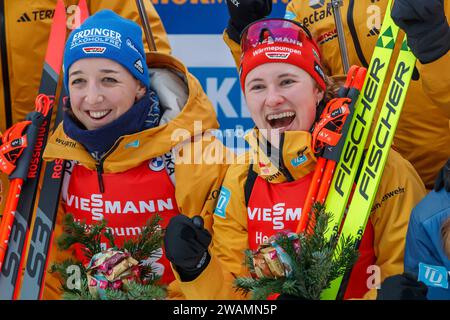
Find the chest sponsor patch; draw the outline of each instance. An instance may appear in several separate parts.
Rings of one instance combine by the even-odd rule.
[[[291,163],[293,167],[297,167],[301,165],[307,161],[307,159],[306,155],[302,155],[300,156],[295,158],[291,160]]]
[[[149,164],[149,168],[153,171],[158,172],[164,169],[164,162],[162,158],[161,157],[157,157],[150,160]]]

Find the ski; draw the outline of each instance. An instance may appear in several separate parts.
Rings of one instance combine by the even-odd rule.
[[[351,122],[349,131],[344,144],[344,149],[334,175],[329,193],[325,203],[326,211],[332,212],[331,228],[327,231],[326,238],[339,237],[339,229],[341,238],[351,236],[355,241],[355,246],[359,246],[369,216],[372,203],[377,191],[387,157],[389,151],[415,63],[415,59],[409,50],[404,39],[394,70],[381,111],[363,166],[346,218],[341,229],[341,223],[361,160],[380,95],[393,52],[399,29],[392,20],[390,13],[392,0],[389,0],[380,34],[375,47],[364,84],[356,105],[356,111]],[[343,297],[350,272],[347,273],[343,282],[343,277],[333,280],[330,288],[322,292],[322,299],[334,299]],[[378,141],[380,133],[385,133],[387,120],[389,127],[382,144]],[[392,94],[396,94],[396,101],[393,107]],[[401,93],[393,92],[398,89]],[[401,88],[397,87],[402,84]]]
[[[20,300],[36,300],[42,298],[46,272],[48,265],[48,260],[52,242],[57,213],[60,201],[60,195],[66,166],[70,163],[58,158],[57,160],[47,163],[44,173],[43,182],[34,220],[34,226],[32,232],[26,263],[20,296]],[[63,88],[61,91],[54,128],[55,131],[61,122],[64,114],[63,107],[65,99],[67,94]],[[80,17],[77,22],[77,28],[89,15],[86,0],[80,0],[78,6]]]
[[[8,248],[0,275],[0,299],[6,300],[10,300],[17,297],[17,283],[22,273],[22,269],[24,262],[24,251],[29,235],[29,229],[38,185],[42,162],[42,153],[47,140],[53,107],[51,108],[45,118],[39,130],[36,144],[33,153],[30,165],[28,169],[27,179],[21,190],[17,208],[15,212],[15,217],[10,236]],[[54,100],[55,95],[62,63],[66,31],[66,15],[65,6],[62,0],[58,0],[55,10],[50,33],[39,90],[39,94],[44,94],[50,97]]]
[[[343,237],[352,236],[355,241],[355,246],[359,247],[365,229],[384,169],[404,102],[414,68],[416,59],[407,46],[406,36],[404,36],[400,50],[381,110],[366,156],[364,160],[361,172],[351,201],[348,210],[338,241]],[[347,272],[345,276],[339,278],[332,282],[331,288],[324,292],[323,297],[329,299],[343,298],[346,289],[346,285],[351,272]]]
[[[60,192],[66,164],[64,160],[59,159],[54,161],[47,163],[45,168],[43,182],[35,215],[27,257],[25,261],[26,265],[24,272],[21,290],[20,291],[20,299],[33,300],[41,299],[43,286],[45,279],[45,271],[48,265],[47,259],[53,238],[53,231],[59,202]],[[63,116],[62,106],[64,105],[65,90],[63,89],[60,96],[54,127],[55,130],[62,120]],[[21,283],[20,277],[16,280],[19,287]]]
[[[24,273],[24,277],[20,294],[20,299],[33,300],[41,299],[42,297],[45,280],[45,276],[48,265],[48,259],[53,239],[53,234],[59,203],[61,188],[67,163],[63,159],[59,159],[46,164],[41,191],[36,210],[31,238]],[[54,131],[61,122],[64,114],[63,108],[67,93],[62,87],[54,127]],[[81,0],[78,4],[78,12],[79,16],[75,27],[77,27],[88,17],[88,12],[86,0]]]
[[[10,186],[0,226],[0,271],[1,271],[5,256],[9,245],[9,241],[11,234],[11,230],[15,220],[15,214],[17,207],[23,184],[27,179],[28,171],[41,126],[52,105],[52,100],[44,94],[39,94],[35,101],[35,110],[27,114],[25,121],[20,122],[6,130],[2,138],[3,143],[1,147],[1,171],[7,174],[10,181]]]
[[[336,168],[328,195],[325,204],[326,211],[331,212],[333,216],[330,222],[331,228],[328,230],[327,237],[330,238],[337,235],[351,191],[369,132],[386,75],[393,51],[398,32],[398,28],[394,23],[390,15],[390,7],[393,0],[389,0],[383,23],[378,41],[373,53],[372,57],[361,92],[356,103],[355,110],[348,133],[345,139],[341,156]]]

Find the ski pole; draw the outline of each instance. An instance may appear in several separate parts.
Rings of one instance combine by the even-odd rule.
[[[22,186],[27,177],[29,166],[37,139],[40,127],[48,113],[52,104],[50,98],[45,95],[38,95],[35,102],[35,111],[28,114],[26,120],[32,121],[26,129],[27,141],[28,144],[20,158],[18,159],[17,166],[10,176],[11,184],[6,202],[3,216],[0,227],[0,272],[7,249],[11,230],[14,222],[15,214]]]
[[[155,42],[149,21],[147,15],[145,8],[145,6],[142,0],[136,0],[136,3],[138,10],[139,15],[142,22],[142,27],[143,25],[144,32],[148,47],[150,51],[157,51],[157,50]]]
[[[312,179],[306,198],[299,223],[296,232],[299,233],[304,231],[308,225],[311,226],[309,219],[309,215],[312,207],[315,202],[318,201],[317,197],[322,185],[322,181],[326,167],[327,167],[328,159],[322,155],[323,156],[318,157],[315,170]],[[319,144],[322,149],[325,147],[321,139],[316,139],[321,133],[321,129],[327,125],[324,118],[324,114],[328,111],[329,105],[327,105],[313,131],[313,149],[316,150],[316,143]],[[352,75],[357,66],[352,66],[352,68],[349,72],[347,79],[343,87],[339,91],[338,96],[343,97],[348,93],[348,86],[351,86]],[[340,130],[337,126],[334,130]],[[308,232],[313,229],[308,228]]]
[[[346,75],[349,70],[349,62],[347,49],[345,37],[343,27],[342,18],[340,12],[340,7],[343,5],[342,0],[332,0],[331,5],[333,10],[333,14],[335,22],[340,50],[343,68],[344,74],[345,72]]]
[[[298,233],[303,232],[307,227],[310,232],[314,222],[309,220],[309,214],[314,202],[320,202],[324,203],[327,195],[334,172],[334,169],[342,151],[343,142],[348,131],[349,123],[346,119],[352,114],[354,107],[365,77],[366,69],[356,66],[352,66],[349,71],[344,86],[339,90],[338,95],[341,99],[350,98],[346,100],[336,100],[336,102],[328,105],[325,111],[330,115],[326,117],[321,116],[313,135],[320,136],[323,130],[327,130],[327,135],[338,134],[340,135],[337,142],[333,143],[329,142],[321,147],[324,148],[323,155],[318,159],[310,187],[308,191],[302,213],[296,232]],[[332,120],[339,120],[333,124],[334,128],[331,130],[326,127]],[[347,102],[348,106],[339,107],[343,102]],[[319,143],[324,141],[319,139]]]
[[[304,206],[303,207],[302,212],[299,223],[297,227],[296,233],[303,232],[306,228],[307,224],[309,220],[309,214],[311,210],[313,203],[316,202],[316,198],[320,185],[322,177],[327,162],[327,158],[319,157],[317,161],[316,166],[311,183],[310,187],[309,187]]]
[[[331,146],[325,149],[324,153],[324,157],[328,159],[326,167],[322,178],[321,185],[319,189],[316,201],[325,202],[330,186],[334,174],[334,170],[343,148],[343,143],[351,121],[347,121],[343,124],[342,131],[342,137],[335,147]],[[351,116],[354,112],[354,107],[361,90],[367,71],[365,68],[352,66],[349,72],[351,79],[347,78],[347,82],[344,86],[342,92],[340,92],[340,96],[347,97],[351,99],[349,106]]]

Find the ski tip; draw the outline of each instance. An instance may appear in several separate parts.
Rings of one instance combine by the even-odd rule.
[[[80,11],[80,23],[82,24],[89,16],[89,10],[87,5],[86,0],[81,0],[78,2],[78,6]]]
[[[66,34],[66,11],[64,3],[62,0],[58,0],[55,10],[52,23],[48,44],[45,58],[45,62],[59,75],[61,69],[63,57],[61,53],[64,49]]]

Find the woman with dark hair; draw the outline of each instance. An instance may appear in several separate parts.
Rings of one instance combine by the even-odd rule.
[[[271,236],[283,230],[296,230],[317,161],[316,155],[313,150],[311,130],[322,108],[334,94],[322,69],[319,49],[308,30],[298,23],[283,19],[263,19],[250,24],[243,32],[241,40],[240,81],[250,113],[256,125],[247,137],[251,150],[230,166],[225,177],[214,215],[212,247],[208,249],[209,241],[205,241],[202,226],[185,217],[177,217],[170,222],[165,239],[168,258],[173,264],[181,283],[181,288],[189,299],[241,299],[245,297],[234,291],[233,282],[236,277],[247,276],[249,272],[244,265],[244,250],[250,249],[254,250]],[[378,205],[373,208],[360,248],[361,257],[353,269],[345,298],[374,298],[377,290],[368,288],[368,266],[378,265],[381,272],[380,280],[403,271],[403,250],[407,225],[411,209],[425,194],[425,189],[413,167],[395,151],[391,148],[375,201]],[[189,259],[205,262],[198,268],[185,269],[182,264]],[[180,240],[181,233],[185,237]]]

